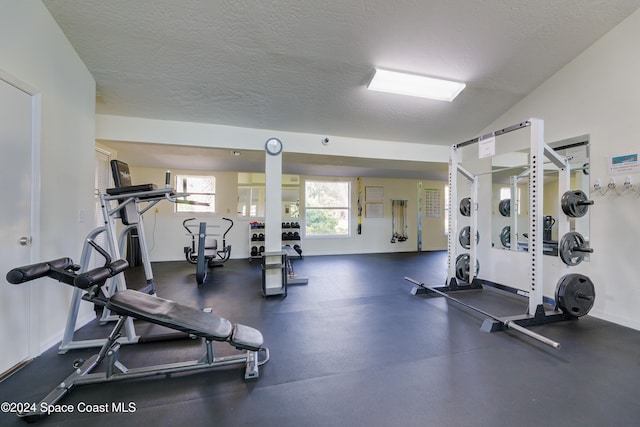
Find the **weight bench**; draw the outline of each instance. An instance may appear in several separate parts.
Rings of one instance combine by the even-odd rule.
[[[128,266],[127,260],[119,260],[81,274],[75,274],[79,268],[69,257],[12,269],[6,276],[8,283],[20,284],[45,276],[86,291],[82,298],[93,303],[109,309],[120,317],[100,351],[85,361],[80,359],[74,363],[74,372],[65,379],[38,404],[32,406],[32,411],[17,414],[30,422],[48,414],[47,409],[58,402],[77,385],[97,383],[200,370],[239,364],[245,366],[244,380],[258,379],[260,367],[269,361],[269,351],[263,344],[263,337],[259,330],[240,324],[233,324],[228,320],[176,302],[126,288],[106,298],[102,292],[102,286],[107,279],[124,271]],[[120,332],[129,317],[171,328],[205,340],[205,354],[197,360],[127,369],[118,359],[121,345],[118,341]],[[214,357],[213,341],[226,342],[243,353],[222,357]],[[106,359],[106,371],[91,373]]]

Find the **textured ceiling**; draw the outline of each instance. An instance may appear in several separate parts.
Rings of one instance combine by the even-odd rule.
[[[215,124],[335,136],[448,145],[470,139],[639,7],[640,0],[275,0],[268,2],[244,2],[229,0],[42,0],[96,80],[97,88],[96,113]],[[133,166],[175,169],[256,171],[264,169],[264,153],[243,152],[240,157],[231,156],[228,151],[158,145],[150,146],[102,141]],[[446,165],[417,162],[398,162],[285,153],[283,172],[322,175],[446,179]],[[467,88],[451,103],[369,91],[365,89],[375,66],[467,82]]]
[[[234,126],[375,139],[449,145],[472,137],[640,6],[640,0],[325,0],[275,0],[268,2],[245,2],[226,0],[42,0],[98,82],[97,113],[229,125]],[[367,91],[365,87],[375,66],[465,81],[468,87],[451,103]]]

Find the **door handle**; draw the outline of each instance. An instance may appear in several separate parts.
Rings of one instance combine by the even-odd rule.
[[[23,236],[18,241],[18,243],[22,246],[27,246],[31,244],[32,243],[32,239],[31,237]]]

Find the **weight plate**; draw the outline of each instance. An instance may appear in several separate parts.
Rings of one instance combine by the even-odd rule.
[[[466,249],[470,249],[471,244],[470,243],[470,236],[471,232],[470,230],[470,226],[466,226],[461,229],[461,230],[459,234],[459,241],[462,247]],[[476,245],[479,241],[479,233],[480,232],[476,231]]]
[[[459,209],[461,214],[468,217],[471,215],[471,201],[470,197],[466,197],[461,200]]]
[[[460,254],[456,259],[455,269],[456,271],[456,278],[469,284],[469,272],[470,254]],[[479,263],[477,259],[476,261],[475,276],[477,276],[479,269]]]
[[[581,263],[584,259],[585,253],[579,249],[586,249],[585,240],[581,234],[577,232],[569,232],[563,236],[559,243],[558,252],[562,261],[569,266],[575,266]]]
[[[500,233],[500,240],[502,244],[505,248],[510,248],[511,244],[510,243],[510,237],[511,231],[510,226],[507,226],[503,227]]]
[[[588,211],[589,205],[594,203],[589,201],[587,196],[582,190],[571,190],[564,193],[561,199],[561,206],[564,213],[571,218],[576,218],[583,217]]]
[[[560,278],[557,285],[555,297],[557,306],[565,313],[569,314],[576,317],[580,317],[586,315],[591,309],[595,301],[595,288],[593,283],[589,277],[579,274],[568,274]]]
[[[498,209],[500,214],[505,217],[509,217],[510,215],[510,199],[501,199],[499,203]]]

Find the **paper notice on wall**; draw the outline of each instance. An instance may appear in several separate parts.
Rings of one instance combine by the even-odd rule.
[[[441,207],[442,193],[440,189],[425,189],[425,216],[435,218],[440,218],[442,209]]]
[[[612,156],[607,159],[607,163],[608,175],[631,174],[640,173],[640,164],[638,160],[638,152],[633,154],[629,154],[614,156]]]
[[[491,157],[495,155],[495,137],[494,136],[484,139],[478,141],[478,145],[479,153],[478,157],[481,158]]]

